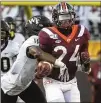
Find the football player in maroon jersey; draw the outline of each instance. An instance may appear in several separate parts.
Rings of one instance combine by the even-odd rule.
[[[58,68],[56,67],[52,70],[51,74],[43,79],[43,84],[45,88],[47,102],[80,102],[80,93],[77,86],[77,81],[75,75],[78,68],[78,62],[79,60],[83,71],[84,71],[87,73],[89,73],[91,69],[90,68],[90,60],[88,50],[88,40],[90,39],[90,35],[87,29],[82,25],[75,25],[75,22],[76,14],[73,7],[69,4],[65,2],[61,2],[53,7],[52,16],[53,21],[54,25],[51,27],[43,28],[39,33],[39,38],[40,48],[46,52],[50,53],[51,54],[55,57],[62,61],[66,66],[65,69]]]

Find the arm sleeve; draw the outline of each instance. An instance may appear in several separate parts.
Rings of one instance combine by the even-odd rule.
[[[80,55],[81,63],[83,63],[87,61],[88,60],[90,60],[90,58],[88,50],[90,37],[90,34],[86,28],[85,29],[84,36],[85,36],[84,40],[85,39],[83,44],[80,50]]]
[[[88,72],[90,69],[90,58],[88,50],[89,43],[90,35],[87,29],[85,27],[85,32],[84,33],[85,39],[84,43],[81,48],[80,51],[80,59],[82,67],[82,69],[86,72]]]

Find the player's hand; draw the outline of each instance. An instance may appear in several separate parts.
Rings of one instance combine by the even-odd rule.
[[[82,52],[81,54],[82,66],[82,71],[83,71],[88,74],[91,72],[90,64],[90,60],[89,53],[87,52]]]
[[[90,62],[90,60],[89,53],[87,52],[82,52],[81,55],[81,59],[84,65],[85,64],[86,64]]]
[[[60,81],[64,81],[65,82],[69,80],[69,76],[68,69],[66,66],[67,65],[63,65],[65,66],[60,68],[60,73],[58,78],[62,80]]]
[[[88,74],[92,73],[91,72],[91,68],[89,66],[85,66],[83,63],[82,67],[82,71]],[[89,64],[88,63],[88,65],[89,65]]]

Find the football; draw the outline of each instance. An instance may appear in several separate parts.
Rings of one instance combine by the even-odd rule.
[[[49,75],[51,73],[52,69],[52,64],[48,62],[44,61],[40,61],[37,66],[36,71],[36,77],[38,78],[42,78]]]

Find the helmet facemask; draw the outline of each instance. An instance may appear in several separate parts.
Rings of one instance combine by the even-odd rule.
[[[61,15],[60,13],[58,20],[58,27],[61,28],[67,29],[73,25],[75,20],[74,15],[70,13],[68,14],[63,14]]]

